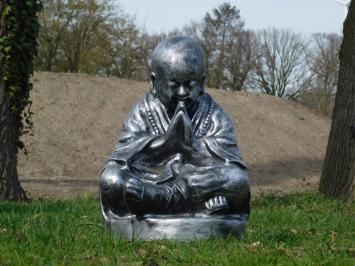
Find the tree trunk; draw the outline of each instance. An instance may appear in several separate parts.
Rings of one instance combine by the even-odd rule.
[[[354,195],[355,158],[355,0],[351,1],[347,17],[344,23],[343,40],[339,56],[340,60],[340,66],[338,83],[332,122],[325,159],[319,186],[319,191],[328,196],[340,199],[345,200]]]
[[[17,141],[19,134],[19,130],[14,126],[18,123],[14,123],[12,113],[10,109],[10,98],[8,85],[4,77],[4,66],[1,52],[0,55],[0,200],[27,200],[27,197],[19,182],[17,170],[17,156],[18,150]],[[6,33],[6,22],[1,15],[0,26],[0,38]],[[4,2],[0,2],[0,14],[3,14]]]

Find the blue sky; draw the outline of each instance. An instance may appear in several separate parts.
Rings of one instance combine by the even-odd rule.
[[[344,13],[345,7],[335,2],[335,0],[235,0],[229,2],[239,8],[241,15],[245,22],[246,28],[255,30],[267,27],[274,27],[291,28],[297,31],[302,31],[306,33],[323,32],[329,32],[342,33],[342,24],[345,17]],[[131,15],[135,15],[137,24],[150,32],[165,32],[176,28],[180,28],[192,20],[199,21],[205,14],[225,1],[221,0],[116,0],[121,6],[125,12]]]

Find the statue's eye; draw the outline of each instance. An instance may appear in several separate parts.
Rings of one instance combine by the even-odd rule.
[[[191,81],[189,81],[188,86],[191,88],[195,87],[197,85],[197,81],[193,80]]]
[[[174,88],[178,87],[178,86],[177,82],[172,81],[168,81],[168,85],[170,88]]]

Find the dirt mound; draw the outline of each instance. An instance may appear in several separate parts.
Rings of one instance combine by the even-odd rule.
[[[19,172],[22,185],[34,196],[53,196],[82,194],[90,191],[94,193],[97,189],[97,178],[106,159],[111,153],[118,138],[124,120],[133,105],[148,89],[147,83],[115,78],[106,78],[82,74],[60,74],[41,72],[35,74],[33,80],[34,88],[31,95],[34,127],[33,136],[25,136],[24,140],[29,152],[27,157],[21,153],[19,157]],[[301,105],[271,96],[245,92],[231,92],[209,89],[208,91],[222,107],[231,114],[238,133],[239,144],[249,169],[254,191],[260,192],[273,190],[288,191],[314,185],[319,178],[331,120],[315,114]]]

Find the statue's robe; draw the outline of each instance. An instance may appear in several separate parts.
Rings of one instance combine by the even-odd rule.
[[[172,150],[170,155],[163,158],[152,153],[147,152],[146,147],[158,136],[166,133],[169,126],[170,119],[163,104],[149,92],[135,106],[126,119],[119,141],[109,161],[115,161],[133,176],[139,178],[145,182],[167,187],[169,192],[166,198],[170,202],[167,207],[167,212],[180,211],[190,206],[202,206],[205,201],[214,196],[225,195],[232,202],[234,197],[239,209],[241,205],[249,205],[249,184],[241,154],[237,144],[236,133],[229,115],[206,93],[200,96],[198,106],[191,120],[191,125],[193,133],[193,149],[192,156],[187,157]]]

